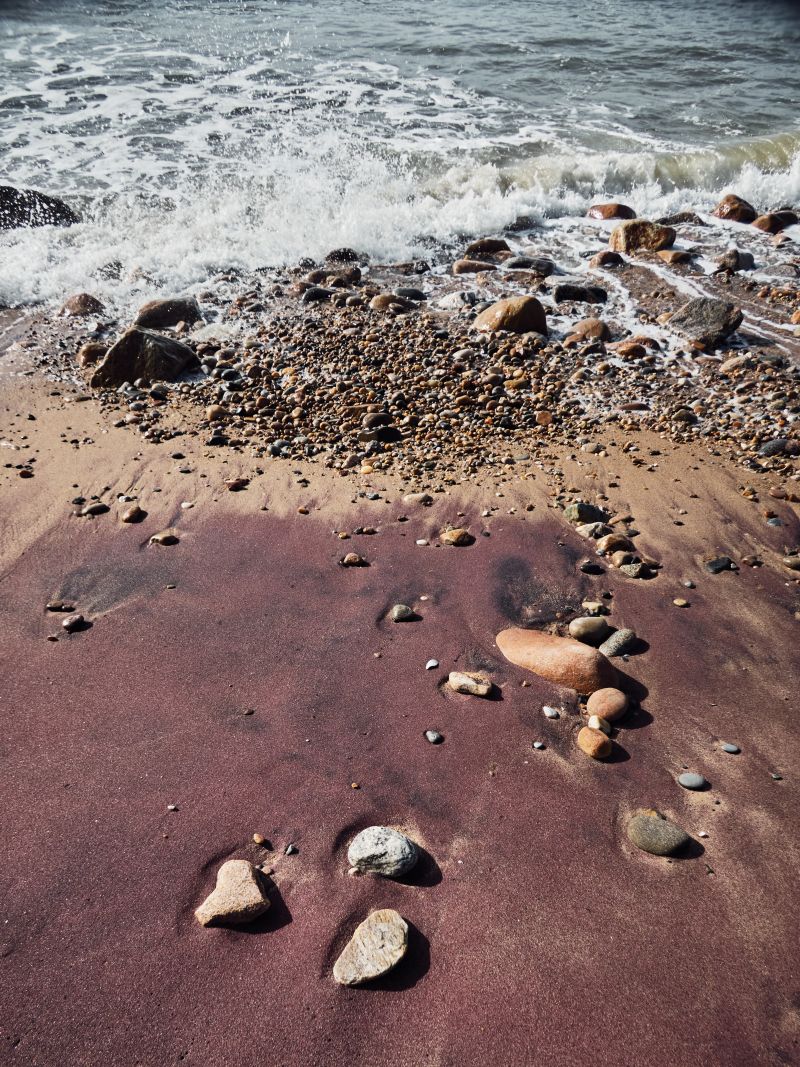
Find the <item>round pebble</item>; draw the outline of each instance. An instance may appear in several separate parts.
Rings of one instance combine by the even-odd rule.
[[[541,750],[545,748],[546,747],[544,743],[540,741],[535,741],[537,742],[533,742],[533,748],[537,750]]]
[[[690,790],[699,790],[703,789],[709,785],[708,781],[700,774],[692,772],[684,772],[678,776],[677,781],[684,788]]]
[[[741,751],[740,747],[733,743],[723,742],[720,746],[722,751],[729,754],[739,754]]]

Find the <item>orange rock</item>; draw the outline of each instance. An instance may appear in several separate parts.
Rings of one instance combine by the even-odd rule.
[[[608,340],[611,335],[608,325],[600,319],[591,317],[581,320],[574,325],[572,335],[582,339],[587,339]]]
[[[587,702],[586,710],[589,715],[596,715],[609,722],[613,722],[622,717],[628,708],[628,699],[626,694],[617,688],[601,688],[591,694]]]
[[[620,266],[624,265],[624,261],[618,253],[608,250],[603,250],[591,258],[588,265],[593,268],[607,268]]]
[[[754,219],[752,225],[769,234],[775,234],[779,233],[787,227],[797,224],[798,220],[798,216],[792,211],[788,210],[764,214]]]
[[[664,249],[656,253],[663,261],[670,265],[681,264],[689,262],[692,257],[690,252],[684,250]]]
[[[605,656],[596,649],[571,638],[561,637],[535,630],[529,630],[513,627],[500,632],[495,639],[498,647],[507,660],[552,682],[575,690],[581,694],[590,694],[601,688],[612,686],[616,682],[617,672]]]
[[[609,247],[613,250],[630,254],[643,250],[657,251],[672,246],[676,237],[676,231],[672,228],[641,219],[624,222],[613,230],[609,239]]]
[[[587,212],[587,217],[595,219],[605,220],[618,219],[631,220],[636,218],[636,214],[634,210],[627,205],[615,202],[592,205]]]
[[[498,268],[490,262],[468,259],[462,259],[453,263],[451,270],[454,275],[473,274],[484,272],[494,271]]]
[[[483,332],[493,332],[502,330],[519,333],[532,332],[547,334],[547,326],[544,308],[536,298],[531,296],[519,296],[500,300],[479,314],[474,321],[474,329]]]
[[[757,215],[756,211],[748,202],[734,194],[727,194],[719,203],[711,213],[715,216],[722,219],[744,223],[750,223],[754,221]]]
[[[475,256],[490,255],[494,255],[504,252],[510,252],[509,246],[504,239],[492,238],[481,238],[469,244],[465,250],[465,258],[470,258]]]
[[[594,759],[603,759],[610,755],[612,750],[612,743],[602,731],[588,727],[582,727],[577,736],[577,745],[586,755]]]

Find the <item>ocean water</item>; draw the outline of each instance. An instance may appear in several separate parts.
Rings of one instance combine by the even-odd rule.
[[[765,209],[800,201],[800,4],[765,0],[411,0],[136,0],[0,0],[0,183],[34,187],[67,199],[85,220],[78,227],[0,233],[0,306],[52,301],[82,288],[123,304],[130,293],[175,291],[200,285],[220,269],[278,266],[346,243],[384,262],[420,255],[436,243],[499,230],[521,215],[550,220],[580,216],[595,199],[621,198],[649,217],[683,207],[708,208],[725,192],[734,190]]]

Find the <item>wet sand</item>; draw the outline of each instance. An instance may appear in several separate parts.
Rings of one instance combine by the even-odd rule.
[[[672,444],[647,433],[602,432],[610,455],[587,455],[554,443],[542,471],[533,462],[436,495],[430,509],[402,503],[403,485],[390,474],[341,474],[295,460],[256,464],[245,455],[211,452],[189,438],[145,450],[131,428],[114,428],[78,391],[30,378],[3,381],[6,416],[35,414],[28,433],[36,476],[25,481],[4,470],[0,638],[6,683],[2,799],[8,841],[3,871],[3,1061],[27,1065],[298,1064],[590,1064],[787,1064],[798,1062],[797,807],[797,583],[779,560],[800,534],[796,504],[768,500],[785,525],[774,529],[739,491],[744,472],[699,444]],[[603,591],[611,591],[611,622],[635,628],[646,648],[620,664],[640,708],[622,724],[611,761],[589,761],[573,743],[582,719],[574,696],[504,661],[493,640],[508,623],[559,625]],[[664,564],[649,582],[577,570],[591,549],[550,504],[556,485],[635,516],[638,547]],[[410,953],[398,969],[371,988],[344,989],[331,980],[332,963],[355,926],[374,907],[396,907],[412,927]],[[272,868],[271,910],[241,931],[202,929],[192,918],[223,859],[243,856]],[[375,822],[401,827],[425,848],[424,863],[404,882],[347,876],[346,845],[356,831]],[[623,833],[625,817],[638,807],[658,807],[691,833],[693,846],[678,860],[637,852]],[[488,670],[500,691],[494,701],[451,694],[441,684],[454,668]],[[68,636],[44,605],[55,597],[73,602],[92,627]],[[69,499],[105,488],[110,513],[77,518]],[[448,521],[470,526],[476,542],[467,548],[433,547]],[[121,525],[115,496],[133,491],[148,515],[139,525]],[[674,782],[684,765],[707,776],[711,789],[689,794]],[[652,471],[621,450],[631,441],[661,452]],[[421,621],[397,626],[385,614],[399,600],[417,608]],[[710,575],[702,557],[728,553],[741,570]],[[345,570],[337,562],[348,550],[364,554],[370,566]],[[174,546],[150,545],[150,535],[170,526],[179,534]],[[241,474],[252,479],[243,492],[228,493],[224,480]],[[747,472],[764,502],[773,477]],[[333,530],[377,529],[342,542]],[[719,740],[737,742],[741,755],[723,755]],[[545,720],[542,705],[561,707],[561,719]],[[441,730],[444,744],[427,744],[426,729]],[[740,564],[752,552],[765,561],[759,568]]]

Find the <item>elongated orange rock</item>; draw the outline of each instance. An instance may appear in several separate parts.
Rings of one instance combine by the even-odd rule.
[[[589,695],[599,689],[617,686],[617,672],[607,658],[595,648],[573,639],[553,635],[534,630],[529,630],[513,627],[502,631],[496,637],[496,644],[507,660],[557,684],[571,688],[583,695]]]

